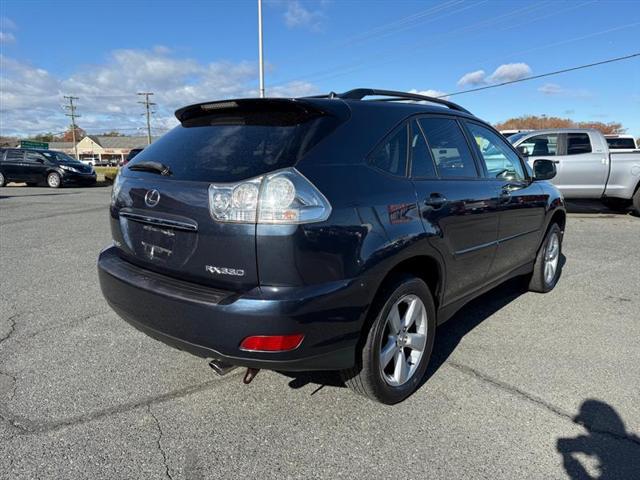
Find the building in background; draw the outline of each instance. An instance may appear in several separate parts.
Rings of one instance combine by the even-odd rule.
[[[124,161],[130,150],[136,148],[143,148],[147,146],[147,136],[104,136],[88,135],[77,143],[77,148],[79,159],[84,160],[93,159],[96,164],[119,164]],[[72,142],[49,142],[50,149],[64,152],[72,156],[74,155],[74,148]],[[155,141],[158,137],[154,137],[151,141]]]

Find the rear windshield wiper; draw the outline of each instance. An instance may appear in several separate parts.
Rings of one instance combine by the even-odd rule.
[[[159,162],[149,161],[143,161],[128,166],[129,170],[140,171],[145,171],[149,172],[158,173],[164,176],[168,176],[172,174],[172,173],[169,167]]]

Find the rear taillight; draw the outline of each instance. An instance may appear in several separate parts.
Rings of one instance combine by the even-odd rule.
[[[326,220],[331,212],[331,206],[325,197],[301,174],[293,168],[289,168],[238,183],[210,184],[209,189],[209,209],[212,216],[216,221],[222,222],[245,223],[278,224],[296,224],[317,222]]]
[[[293,350],[299,347],[304,337],[304,334],[294,334],[290,335],[264,336],[253,336],[247,337],[241,342],[240,349],[248,351],[280,352]]]

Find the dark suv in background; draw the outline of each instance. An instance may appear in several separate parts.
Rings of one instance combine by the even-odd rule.
[[[261,368],[285,371],[340,370],[346,383],[361,394],[385,403],[399,402],[416,389],[426,370],[439,326],[467,302],[513,276],[527,275],[530,290],[547,293],[558,282],[565,211],[561,193],[547,181],[556,173],[553,161],[537,160],[532,172],[516,151],[495,129],[452,102],[411,94],[359,88],[342,94],[292,99],[244,99],[209,102],[185,107],[176,112],[180,125],[141,152],[121,172],[114,184],[110,214],[114,245],[101,252],[98,263],[102,291],[112,308],[135,327],[170,345],[209,359],[219,373],[233,366],[247,366],[247,381]]]
[[[96,183],[96,173],[90,165],[86,165],[62,152],[50,150],[43,150],[10,148],[0,150],[0,188],[10,182],[25,182],[29,186],[46,185],[52,188],[58,188],[62,186],[71,184],[88,186]]]

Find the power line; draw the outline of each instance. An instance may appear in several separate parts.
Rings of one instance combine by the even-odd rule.
[[[149,98],[154,92],[140,92],[136,94],[146,97],[144,101],[137,102],[145,105],[146,113],[147,135],[148,145],[152,144],[151,143],[151,130],[150,119],[151,113],[150,107],[156,105],[156,103],[150,102]]]
[[[436,98],[442,98],[490,89],[512,84],[528,81],[551,76],[592,67],[630,59],[636,57],[640,57],[640,52],[632,54],[592,63],[541,74],[495,84],[446,94]]]
[[[78,159],[78,155],[76,139],[76,130],[77,126],[75,121],[76,117],[80,117],[81,116],[76,114],[76,107],[73,102],[74,100],[78,100],[80,97],[68,96],[63,97],[69,101],[69,105],[64,107],[70,111],[64,115],[71,117],[72,123],[71,128],[72,126],[72,139],[74,147],[74,152],[76,160]]]

